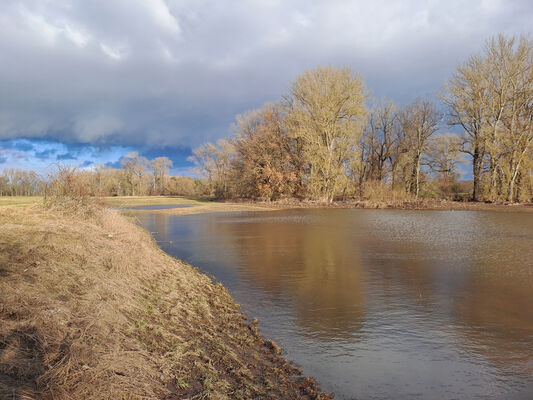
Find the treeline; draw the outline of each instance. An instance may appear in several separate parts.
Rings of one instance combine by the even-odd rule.
[[[459,66],[437,99],[417,99],[402,108],[387,100],[377,102],[370,99],[362,78],[347,68],[320,67],[306,72],[296,78],[280,101],[236,117],[233,137],[202,145],[194,150],[190,160],[197,166],[201,179],[168,176],[172,163],[166,156],[149,160],[134,151],[121,159],[121,168],[111,168],[101,165],[77,173],[90,195],[213,195],[219,198],[240,198],[274,200],[286,198],[311,199],[329,203],[335,199],[404,200],[423,198],[504,202],[533,202],[533,42],[527,38],[508,38],[501,35],[487,41],[482,51]],[[7,169],[0,176],[0,195],[34,195],[44,193],[47,180],[30,171]],[[468,169],[471,180],[460,180],[462,169]]]
[[[75,176],[78,186],[83,187],[86,194],[92,196],[178,195],[191,196],[198,196],[208,194],[207,186],[205,182],[198,178],[169,176],[169,171],[172,166],[172,161],[166,157],[158,157],[152,160],[140,156],[138,152],[132,152],[121,159],[121,168],[113,168],[102,165],[98,165],[88,170],[77,170],[59,165],[55,168],[61,172],[68,168],[69,176]],[[36,172],[17,169],[5,169],[0,176],[0,195],[8,196],[41,195],[45,194],[50,181],[49,177],[41,177]],[[54,177],[57,171],[53,171],[51,176]]]
[[[8,169],[4,169],[0,175],[0,196],[29,196],[42,194],[45,186],[45,182],[42,179],[36,172],[19,169],[10,168]]]
[[[207,181],[210,193],[223,198],[238,197],[271,200],[286,198],[308,198],[326,202],[336,199],[362,198],[383,200],[428,197],[498,201],[530,201],[533,196],[533,126],[533,43],[530,39],[499,36],[488,41],[481,54],[472,57],[457,69],[437,103],[427,99],[418,99],[404,107],[398,107],[393,102],[384,100],[367,109],[368,97],[362,78],[347,68],[320,67],[298,76],[280,101],[237,117],[233,137],[200,146],[191,158]],[[459,181],[461,164],[469,164],[473,182]],[[451,126],[457,126],[464,132],[460,134],[445,133]]]
[[[179,177],[169,176],[169,171],[173,164],[168,157],[159,157],[149,160],[136,152],[132,152],[121,158],[121,168],[117,169],[99,165],[88,171],[79,171],[77,178],[83,181],[91,195],[118,196],[168,195],[201,195],[206,192],[205,185],[201,180],[188,177]]]

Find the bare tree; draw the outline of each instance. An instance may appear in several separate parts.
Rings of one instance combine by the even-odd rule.
[[[134,151],[127,154],[121,161],[121,165],[125,173],[127,183],[129,187],[131,195],[140,195],[144,194],[143,179],[146,175],[149,164],[148,160],[144,157],[140,156],[138,152]]]
[[[411,170],[409,179],[407,183],[408,192],[418,197],[420,188],[421,162],[422,155],[426,148],[428,140],[431,136],[437,132],[441,120],[441,116],[434,104],[426,100],[417,100],[406,107],[400,114],[400,123],[408,144]]]
[[[533,138],[532,122],[533,118],[533,45],[532,40],[522,37],[518,40],[500,35],[488,40],[481,55],[474,56],[459,68],[448,84],[447,91],[443,98],[449,107],[450,123],[462,126],[465,132],[463,151],[472,156],[472,167],[474,183],[473,200],[479,200],[481,193],[480,183],[486,173],[486,186],[485,197],[494,200],[499,198],[515,201],[520,190],[516,188],[516,181],[521,182],[521,171],[531,149]]]
[[[310,167],[308,179],[308,187],[312,196],[326,202],[331,202],[336,192],[347,184],[346,173],[346,166],[350,159],[356,155],[359,140],[366,115],[365,98],[365,91],[362,78],[353,75],[352,71],[346,68],[320,67],[306,72],[296,78],[291,87],[290,94],[286,100],[287,113],[292,134],[302,140],[305,155]]]
[[[423,157],[423,163],[428,166],[435,176],[435,180],[438,181],[440,188],[442,194],[447,197],[451,197],[451,186],[457,181],[458,175],[458,165],[464,161],[461,152],[462,138],[455,134],[447,133],[449,134],[440,134],[433,137],[428,141],[427,148]]]
[[[484,159],[486,152],[486,137],[484,128],[487,114],[487,101],[489,89],[485,78],[486,64],[480,56],[474,56],[457,68],[457,72],[451,78],[446,87],[447,92],[441,97],[448,106],[449,124],[461,126],[464,131],[462,151],[472,157],[473,194],[472,199],[478,202],[480,193],[480,184]]]
[[[173,164],[171,160],[167,157],[158,157],[149,162],[152,169],[153,176],[153,180],[152,184],[155,191],[159,194],[163,194],[165,189],[166,183],[166,176],[168,175],[169,171]]]
[[[392,101],[382,101],[381,105],[377,107],[370,113],[367,128],[366,140],[369,148],[369,157],[368,162],[370,163],[369,178],[380,181],[385,179],[387,173],[386,168],[387,161],[390,161],[394,143],[394,139],[395,127],[397,123],[397,111],[396,107]]]
[[[189,157],[189,161],[194,163],[199,173],[207,179],[211,195],[215,194],[219,197],[227,197],[229,194],[230,177],[233,157],[235,149],[231,140],[220,139],[216,144],[211,143],[207,143],[193,150],[193,156]]]

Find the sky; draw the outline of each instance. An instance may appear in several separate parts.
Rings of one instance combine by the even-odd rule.
[[[434,96],[460,63],[481,50],[486,39],[499,33],[509,35],[532,34],[533,1],[529,0],[401,0],[348,1],[284,0],[1,0],[0,8],[0,168],[23,168],[44,171],[52,164],[59,161],[85,169],[100,163],[118,167],[120,158],[132,150],[150,158],[166,156],[174,161],[173,174],[189,175],[191,165],[186,161],[192,149],[205,142],[228,136],[236,115],[280,99],[296,76],[306,70],[321,65],[346,66],[363,76],[366,86],[375,99],[387,98],[404,105],[418,97]]]

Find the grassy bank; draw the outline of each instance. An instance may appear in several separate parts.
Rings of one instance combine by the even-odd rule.
[[[103,204],[112,207],[131,207],[151,205],[188,205],[192,207],[158,210],[150,210],[145,212],[150,212],[178,215],[218,212],[251,211],[264,211],[287,208],[353,208],[386,209],[431,210],[481,210],[520,211],[533,212],[533,204],[498,204],[479,202],[464,202],[434,199],[424,199],[404,201],[400,200],[361,200],[339,201],[328,204],[311,201],[303,201],[295,199],[289,199],[273,202],[267,202],[244,200],[239,199],[224,201],[217,201],[211,198],[174,196],[116,196],[98,198]],[[14,197],[0,197],[0,206],[23,206],[42,203],[42,197],[34,196],[16,196]]]
[[[255,323],[248,324],[227,291],[190,266],[167,255],[158,248],[148,234],[116,211],[100,209],[90,218],[33,205],[24,207],[0,207],[0,399],[233,399],[270,398],[274,399],[323,398],[312,380],[299,378],[296,370],[279,356],[279,347],[261,336]]]
[[[184,204],[192,206],[185,208],[173,208],[158,210],[135,210],[135,212],[144,212],[177,215],[181,215],[220,212],[255,211],[266,211],[279,209],[300,208],[354,208],[377,209],[424,210],[475,210],[514,211],[533,212],[533,204],[497,204],[478,202],[464,202],[441,200],[381,201],[370,200],[354,201],[340,201],[327,204],[318,202],[290,199],[274,202],[267,202],[243,200],[221,201],[164,196],[147,196],[143,197],[126,197],[104,198],[106,204],[117,207],[130,207],[140,205],[155,205]]]

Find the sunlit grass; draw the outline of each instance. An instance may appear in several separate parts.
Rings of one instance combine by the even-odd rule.
[[[108,399],[127,399],[196,398],[201,399],[300,398],[301,389],[308,390],[310,379],[298,380],[298,371],[288,364],[261,336],[256,327],[248,325],[227,291],[197,270],[163,253],[147,233],[116,211],[99,207],[91,214],[73,210],[75,206],[86,208],[83,204],[51,197],[57,203],[31,207],[0,207],[1,241],[0,246],[0,376],[10,376],[8,380],[0,379],[0,398]]]
[[[35,204],[42,203],[43,196],[0,196],[0,206],[22,206]]]
[[[103,200],[106,205],[113,207],[127,207],[151,205],[172,205],[199,204],[200,202],[191,198],[176,196],[117,196],[113,197],[103,197]]]

